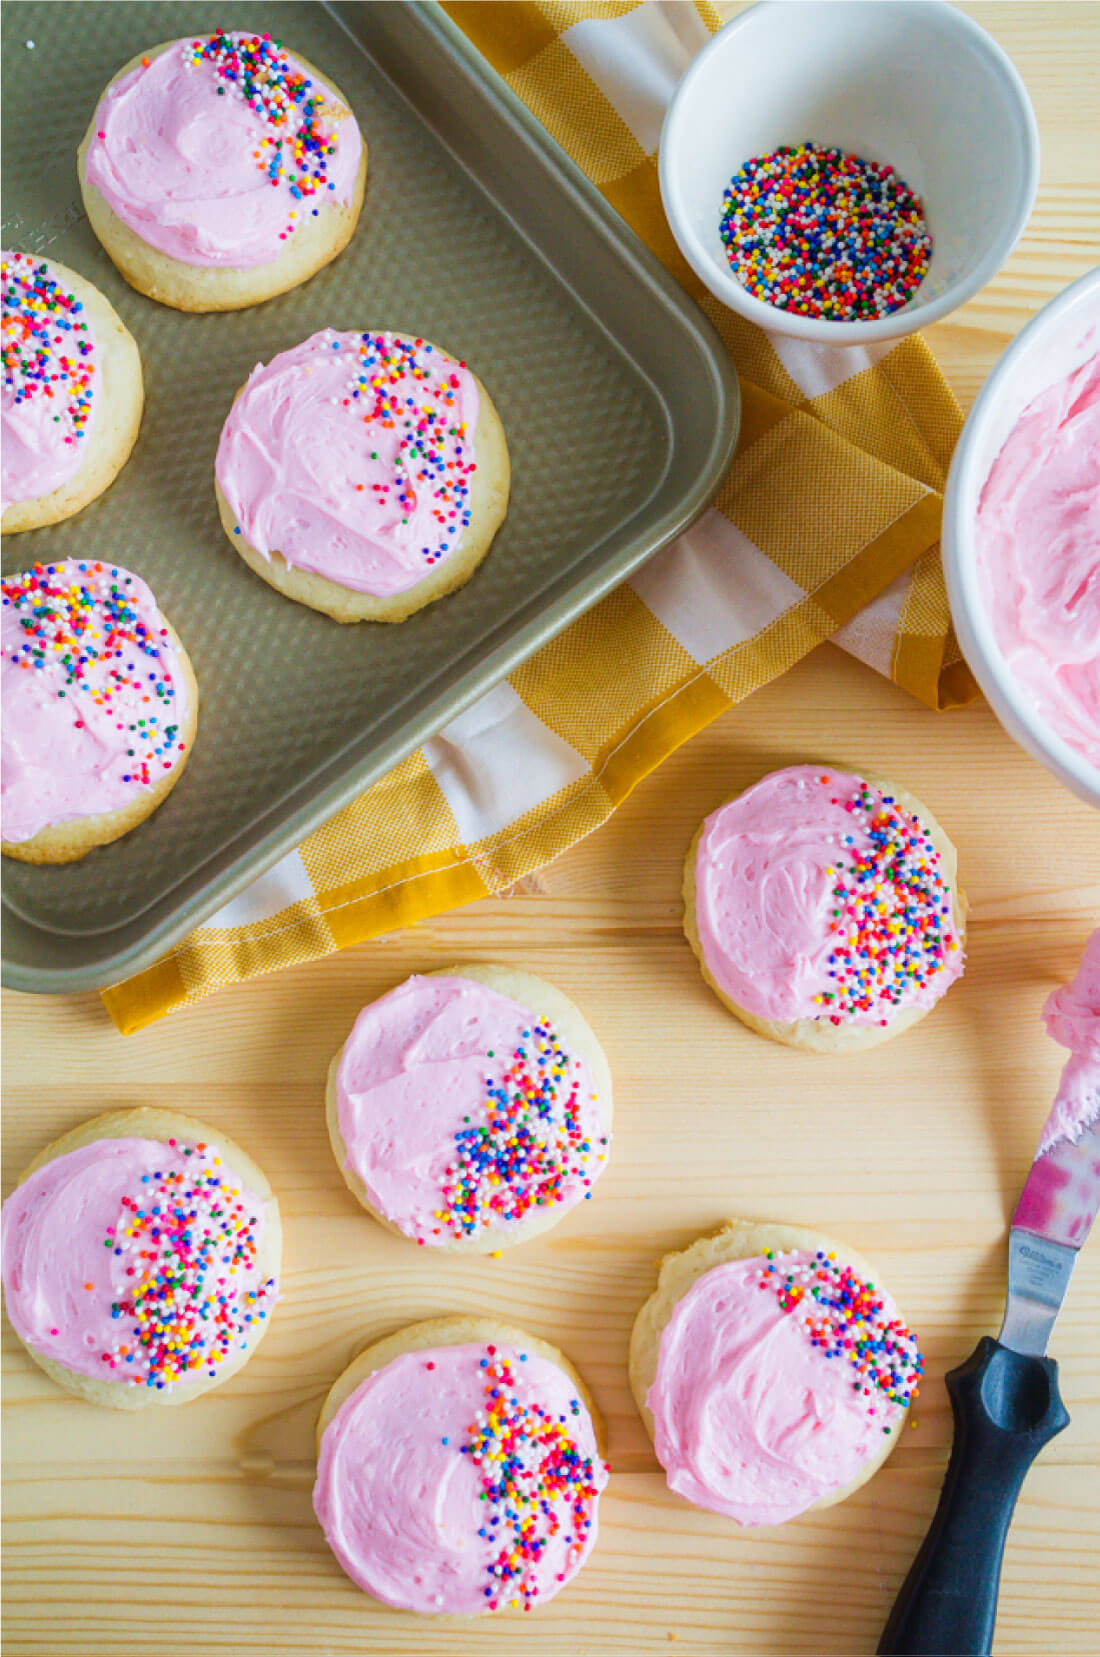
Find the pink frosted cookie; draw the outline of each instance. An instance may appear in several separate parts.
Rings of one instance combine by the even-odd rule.
[[[35,566],[2,581],[2,795],[0,801],[3,853],[25,862],[66,863],[131,831],[158,807],[178,781],[189,758],[196,730],[198,693],[187,654],[144,581],[118,566],[91,560]]]
[[[468,580],[487,552],[507,509],[510,470],[503,428],[487,391],[470,369],[424,339],[386,332],[342,333],[327,328],[255,369],[237,396],[223,427],[215,467],[217,498],[224,528],[235,548],[253,569],[278,591],[344,622],[400,620]]]
[[[554,1597],[580,1571],[596,1541],[598,1499],[607,1481],[602,1423],[579,1376],[559,1351],[521,1331],[483,1319],[451,1317],[415,1325],[367,1349],[335,1383],[318,1422],[319,1462],[313,1500],[317,1517],[340,1566],[361,1589],[387,1604],[416,1612],[478,1615],[506,1608],[530,1610]]]
[[[584,1201],[607,1163],[612,1117],[611,1077],[601,1046],[575,1006],[559,990],[518,969],[478,964],[412,978],[363,1009],[329,1072],[327,1106],[329,1131],[338,1164],[357,1199],[385,1225],[424,1246],[480,1252],[495,1251],[552,1227],[569,1209]]]
[[[243,1366],[264,1333],[277,1295],[281,1249],[280,1210],[262,1173],[237,1145],[197,1121],[166,1111],[139,1109],[102,1115],[55,1142],[36,1158],[2,1209],[3,1282],[7,1314],[22,1344],[52,1379],[88,1400],[119,1409],[182,1403],[221,1383]]]
[[[4,251],[0,256],[3,375],[0,402],[2,437],[0,452],[0,526],[5,534],[56,523],[78,512],[110,485],[128,458],[138,434],[143,406],[143,381],[138,347],[107,300],[93,285],[68,268],[38,255]]]
[[[188,311],[217,311],[249,306],[298,285],[335,257],[352,237],[362,203],[368,155],[344,96],[305,61],[265,35],[217,32],[152,48],[123,67],[105,90],[78,152],[79,175],[89,221],[110,256],[130,285],[163,303]]]
[[[685,931],[709,985],[728,1008],[753,1030],[785,1044],[813,1052],[868,1047],[909,1027],[931,1008],[963,970],[965,898],[957,882],[955,849],[926,807],[903,791],[829,765],[798,765],[768,775],[705,819],[689,850],[684,875]]]
[[[751,1526],[779,1524],[807,1510],[841,1501],[870,1477],[896,1444],[923,1368],[918,1345],[872,1271],[850,1251],[801,1228],[735,1222],[662,1261],[657,1290],[637,1316],[629,1358],[632,1389],[671,1489],[691,1502]]]

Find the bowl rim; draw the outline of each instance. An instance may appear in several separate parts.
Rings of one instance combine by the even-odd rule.
[[[942,560],[951,613],[960,648],[995,714],[1013,737],[1079,797],[1100,808],[1100,768],[1053,730],[1012,676],[995,637],[978,585],[973,528],[975,510],[990,469],[979,475],[977,440],[1019,358],[1035,339],[1057,325],[1062,316],[1085,294],[1094,292],[1100,301],[1100,268],[1088,270],[1038,310],[1009,344],[987,377],[968,414],[953,455],[944,494],[942,529]]]
[[[982,26],[945,0],[909,0],[906,10],[934,11],[978,47],[1007,84],[1019,113],[1025,179],[1017,208],[973,270],[934,299],[913,302],[883,318],[859,323],[802,317],[755,298],[709,254],[681,206],[672,154],[681,120],[695,86],[713,57],[731,49],[731,44],[760,23],[765,13],[778,17],[787,0],[758,0],[722,27],[692,61],[673,93],[664,117],[658,150],[658,172],[662,201],[674,238],[689,265],[715,298],[767,331],[826,345],[864,345],[900,338],[933,323],[963,304],[988,283],[1007,260],[1030,218],[1039,183],[1040,146],[1037,120],[1023,79],[1005,50]],[[860,0],[863,4],[900,10],[905,0]]]

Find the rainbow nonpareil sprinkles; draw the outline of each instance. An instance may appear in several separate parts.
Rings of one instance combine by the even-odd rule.
[[[853,819],[853,832],[843,838],[846,853],[826,872],[835,878],[828,929],[834,938],[828,957],[827,974],[836,986],[814,997],[834,1025],[855,1014],[890,1011],[904,1002],[906,995],[929,984],[961,946],[954,930],[952,895],[943,878],[939,853],[927,829],[891,795],[883,795],[864,782],[857,793],[841,803]],[[835,786],[829,775],[817,779],[822,787]],[[829,803],[841,804],[837,795]]]
[[[885,1318],[883,1299],[872,1283],[862,1281],[850,1266],[840,1264],[834,1254],[817,1251],[814,1255],[767,1250],[759,1289],[775,1293],[782,1312],[792,1314],[810,1341],[826,1360],[839,1359],[853,1367],[853,1388],[868,1400],[867,1415],[876,1416],[887,1403],[904,1409],[917,1394],[924,1363],[914,1335],[899,1318]],[[885,1424],[882,1432],[891,1433],[891,1425]]]
[[[216,1378],[219,1366],[248,1345],[250,1334],[266,1319],[276,1288],[274,1278],[254,1283],[262,1220],[254,1199],[246,1197],[237,1179],[226,1174],[216,1150],[202,1142],[192,1145],[169,1139],[162,1167],[142,1176],[140,1190],[124,1198],[118,1224],[108,1228],[102,1244],[111,1257],[112,1282],[125,1281],[127,1290],[112,1304],[111,1315],[119,1324],[118,1342],[100,1355],[106,1371],[119,1380],[160,1390],[200,1372]]]
[[[433,566],[453,551],[471,519],[471,482],[477,464],[466,458],[468,435],[465,422],[453,419],[461,382],[444,357],[420,337],[410,342],[394,335],[364,333],[351,353],[343,406],[366,425],[401,433],[390,477],[368,484],[378,506],[406,524],[423,491],[432,498],[431,514],[438,529],[431,542],[420,549],[426,565]],[[332,335],[331,349],[342,349],[340,336]],[[375,462],[379,456],[368,447],[368,458]],[[465,362],[453,366],[465,371]],[[364,483],[352,485],[362,492]]]
[[[933,246],[920,200],[892,168],[834,149],[805,142],[750,159],[736,172],[724,194],[719,230],[732,270],[751,295],[769,304],[805,317],[843,321],[864,321],[886,316],[906,305],[927,274]]]
[[[285,50],[269,35],[236,35],[219,31],[204,40],[194,40],[184,47],[184,59],[192,66],[210,65],[221,83],[218,93],[239,98],[268,128],[258,140],[254,160],[273,185],[284,184],[293,201],[304,201],[324,190],[335,188],[328,176],[328,163],[338,146],[337,127],[324,100],[304,71],[294,68]],[[290,209],[283,240],[296,228],[297,209]]]
[[[11,665],[40,677],[49,694],[65,701],[82,692],[127,740],[126,758],[131,762],[121,780],[150,787],[176,763],[186,744],[181,743],[175,686],[160,657],[168,631],[153,632],[143,619],[130,591],[135,579],[127,572],[98,561],[35,566],[2,581],[2,605],[17,612],[19,646],[7,654]],[[74,703],[73,724],[80,730],[86,725]],[[129,713],[117,705],[125,699]]]
[[[447,1167],[435,1236],[445,1227],[457,1238],[499,1225],[518,1222],[536,1210],[558,1205],[579,1182],[589,1197],[594,1165],[605,1161],[607,1137],[594,1144],[582,1129],[578,1071],[583,1067],[563,1048],[549,1023],[544,1020],[522,1031],[522,1037],[499,1076],[486,1078],[483,1119],[470,1120],[455,1134],[455,1160]]]
[[[15,408],[39,399],[51,407],[60,443],[77,448],[87,435],[92,418],[97,368],[95,342],[81,302],[52,276],[47,262],[20,253],[5,254],[0,269],[0,320],[5,408]]]
[[[550,1538],[564,1531],[568,1566],[580,1559],[593,1521],[594,1505],[599,1493],[593,1460],[584,1455],[569,1430],[569,1419],[552,1415],[530,1396],[512,1361],[490,1344],[479,1364],[483,1372],[484,1404],[459,1451],[473,1462],[481,1476],[480,1500],[485,1504],[485,1521],[478,1533],[493,1549],[484,1596],[490,1611],[504,1605],[531,1610],[538,1597],[537,1566]],[[574,1398],[569,1406],[572,1417],[581,1415],[580,1401]]]

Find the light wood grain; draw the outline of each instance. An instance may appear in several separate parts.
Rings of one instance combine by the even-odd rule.
[[[149,1103],[180,1109],[218,1124],[260,1160],[279,1195],[285,1222],[285,1297],[256,1359],[222,1390],[179,1412],[133,1420],[98,1412],[51,1387],[4,1326],[6,1653],[117,1657],[124,1653],[578,1653],[869,1653],[936,1501],[951,1426],[941,1374],[998,1324],[1004,1294],[1005,1228],[1059,1070],[1059,1051],[1041,1032],[1038,1009],[1100,919],[1100,821],[1009,742],[983,705],[937,717],[829,646],[699,736],[639,789],[611,824],[515,892],[339,957],[237,988],[124,1042],[91,995],[49,1001],[6,995],[4,1192],[41,1144],[102,1108]],[[582,1370],[608,1423],[613,1471],[594,1557],[575,1585],[535,1617],[469,1626],[419,1622],[366,1601],[338,1571],[311,1516],[312,1436],[316,1412],[334,1378],[364,1343],[418,1317],[481,1310],[524,1324],[562,1347]],[[874,1261],[923,1339],[930,1369],[911,1430],[886,1468],[849,1503],[755,1534],[691,1509],[667,1493],[628,1391],[626,1357],[631,1319],[653,1286],[656,1256],[730,1214],[807,1222],[844,1238]],[[614,1155],[595,1200],[544,1237],[496,1259],[430,1258],[373,1224],[348,1193],[329,1153],[323,1110],[324,1071],[360,1004],[401,979],[466,957],[528,966],[575,998],[606,1046],[617,1081]],[[853,756],[925,798],[955,840],[972,906],[968,973],[935,1013],[900,1041],[850,1058],[814,1059],[766,1044],[731,1019],[704,987],[679,927],[679,865],[700,816],[770,766],[819,755]],[[967,6],[1012,53],[1034,95],[1044,140],[1044,191],[1022,247],[985,293],[934,332],[933,344],[966,404],[1003,345],[1041,302],[1096,257],[1100,236],[1095,160],[1100,122],[1086,87],[1097,79],[1100,6]],[[1072,1425],[1044,1451],[1025,1486],[1007,1554],[996,1653],[1085,1655],[1097,1649],[1100,1518],[1100,1247],[1084,1251],[1053,1341]]]

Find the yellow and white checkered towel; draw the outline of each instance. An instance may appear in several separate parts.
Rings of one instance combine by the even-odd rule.
[[[655,155],[664,107],[686,65],[720,23],[708,0],[624,0],[620,3],[458,3],[447,12],[710,316],[734,357],[743,385],[743,424],[737,456],[714,505],[689,532],[287,856],[159,963],[102,993],[113,1020],[127,1034],[230,983],[323,955],[503,889],[552,859],[605,821],[641,778],[709,721],[830,637],[934,708],[970,698],[974,688],[953,639],[938,553],[942,484],[962,416],[928,346],[918,337],[868,350],[823,348],[766,336],[707,296],[676,250],[660,205]]]

